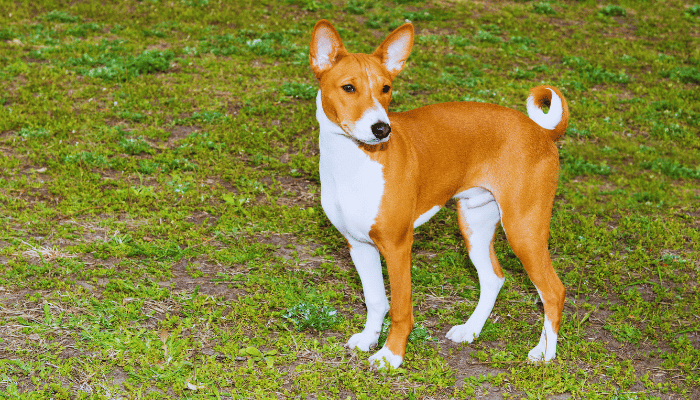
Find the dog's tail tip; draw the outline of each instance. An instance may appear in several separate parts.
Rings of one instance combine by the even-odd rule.
[[[548,130],[553,141],[558,139],[563,136],[568,125],[569,112],[566,100],[559,90],[552,86],[539,86],[531,89],[527,101],[527,111],[530,118],[543,128]],[[549,111],[545,114],[543,110],[545,106],[549,106]]]

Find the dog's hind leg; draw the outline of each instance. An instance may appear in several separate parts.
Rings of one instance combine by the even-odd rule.
[[[509,197],[505,197],[501,203],[503,225],[509,243],[513,251],[520,260],[523,266],[537,290],[543,303],[545,316],[541,335],[539,343],[529,352],[528,357],[530,361],[549,361],[556,356],[558,334],[565,298],[566,290],[553,268],[548,248],[549,227],[551,216],[551,206],[554,196],[555,188],[551,188],[549,196],[544,197],[532,207],[524,210]],[[541,187],[539,193],[546,193]]]
[[[492,194],[483,188],[473,188],[457,195],[458,215],[459,226],[469,253],[470,258],[477,270],[480,286],[480,295],[478,305],[466,323],[455,326],[447,333],[447,338],[457,342],[472,342],[480,333],[493,308],[498,294],[505,280],[500,265],[497,260],[493,245],[496,226],[500,220],[500,210]]]

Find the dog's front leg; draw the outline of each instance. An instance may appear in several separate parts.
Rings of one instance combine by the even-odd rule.
[[[380,261],[380,255],[377,247],[372,244],[349,241],[351,257],[360,277],[363,288],[364,296],[367,309],[367,317],[365,327],[363,331],[354,335],[348,340],[347,345],[350,348],[357,348],[363,351],[368,351],[377,344],[381,331],[383,320],[389,309],[389,304],[386,296]]]
[[[388,362],[394,369],[400,366],[404,358],[407,341],[414,324],[413,314],[411,280],[411,250],[412,242],[411,238],[391,247],[383,249],[382,253],[386,260],[389,277],[391,294],[391,328],[385,344],[379,351],[369,358],[370,364],[376,365],[380,368],[386,367]]]

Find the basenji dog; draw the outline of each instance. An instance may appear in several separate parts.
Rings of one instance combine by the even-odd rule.
[[[527,102],[527,115],[499,105],[473,102],[458,102],[435,104],[404,112],[389,112],[393,80],[404,67],[413,45],[414,29],[408,22],[391,33],[372,54],[349,53],[335,28],[325,19],[314,26],[309,54],[311,67],[320,85],[316,101],[319,125],[321,204],[328,218],[347,240],[351,257],[362,283],[367,312],[365,329],[349,338],[346,346],[366,351],[377,344],[385,315],[390,309],[391,325],[385,345],[368,359],[373,367],[398,367],[403,361],[408,337],[414,324],[411,283],[411,252],[414,228],[424,223],[452,198],[456,199],[459,227],[471,260],[478,272],[480,291],[478,305],[466,323],[452,327],[446,337],[455,342],[472,342],[481,332],[505,279],[493,246],[497,223],[501,223],[509,243],[536,287],[544,306],[544,324],[539,342],[528,354],[529,359],[548,361],[555,357],[557,338],[565,297],[565,289],[552,266],[548,248],[549,228],[559,171],[559,159],[555,141],[564,134],[568,123],[568,106],[562,94],[552,86],[540,86],[531,90]],[[391,309],[386,296],[379,254],[385,258],[390,283]]]

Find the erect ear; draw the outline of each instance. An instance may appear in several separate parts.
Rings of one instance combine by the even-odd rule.
[[[316,77],[320,78],[321,74],[331,68],[337,61],[339,57],[348,54],[337,31],[327,20],[323,19],[316,23],[312,35],[309,56],[311,67]]]
[[[414,37],[414,29],[411,23],[406,23],[398,28],[389,35],[375,51],[373,55],[377,56],[381,59],[382,63],[392,76],[393,79],[403,68],[412,48]]]

